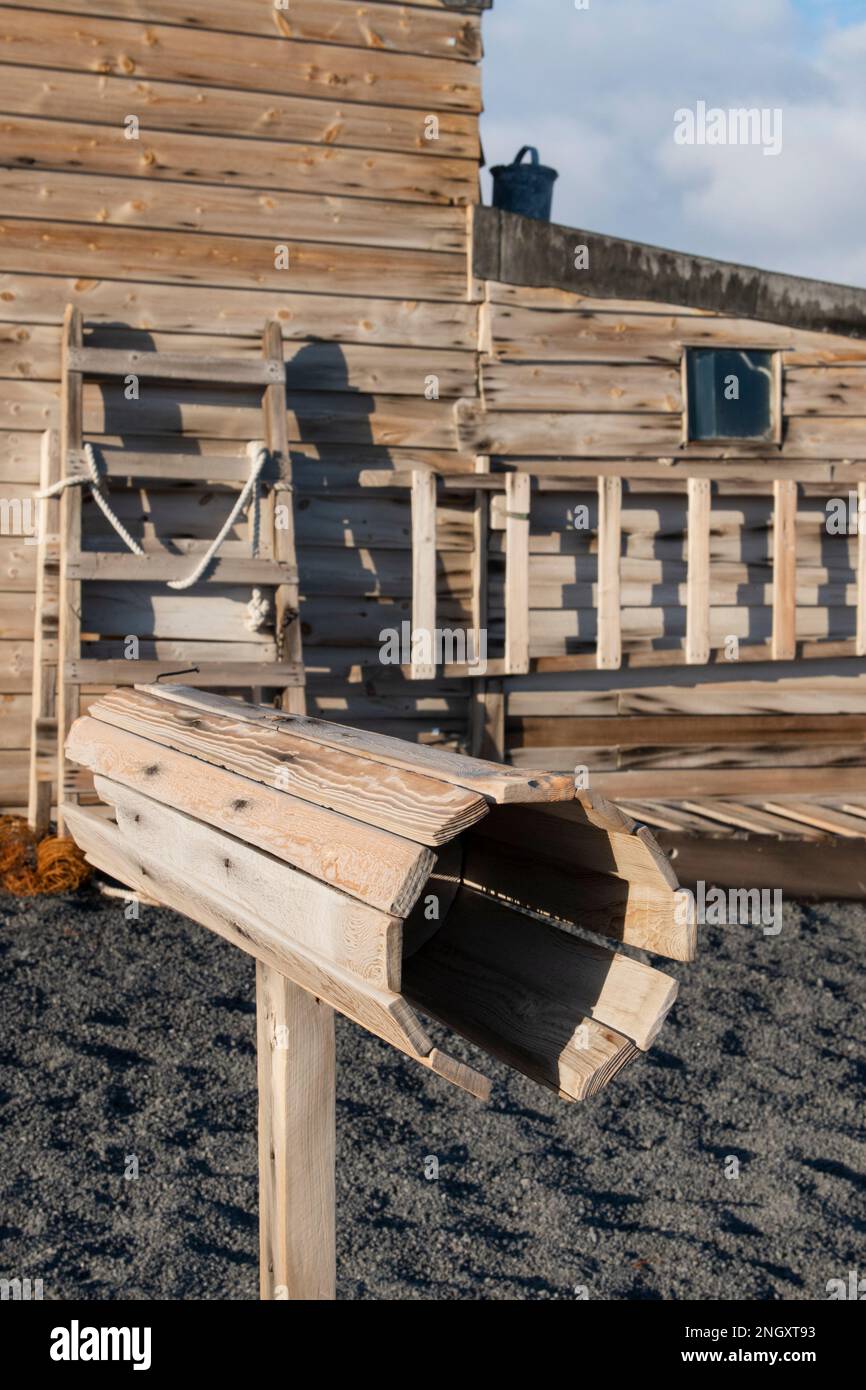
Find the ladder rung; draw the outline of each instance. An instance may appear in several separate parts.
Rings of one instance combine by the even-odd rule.
[[[112,552],[81,552],[78,558],[67,563],[66,574],[71,579],[92,581],[147,582],[161,583],[186,578],[199,560],[195,554],[173,555],[150,553],[139,556],[132,553]],[[298,583],[297,571],[272,559],[249,557],[222,557],[218,555],[212,562],[200,583],[283,585]]]
[[[249,456],[225,456],[163,453],[145,453],[115,449],[103,449],[97,445],[97,458],[109,478],[160,480],[175,482],[246,482],[250,472]],[[89,473],[83,450],[68,451],[67,465],[69,476],[88,477]],[[263,482],[274,481],[278,475],[270,460],[265,466],[260,476]]]
[[[70,348],[68,355],[68,368],[89,375],[134,376],[169,380],[236,385],[268,385],[285,380],[285,365],[281,361],[260,358],[240,359],[215,356],[200,356],[132,350],[92,348]]]
[[[299,687],[305,685],[303,667],[294,663],[244,662],[198,663],[183,660],[167,661],[83,658],[68,662],[64,668],[65,680],[74,685],[154,684],[162,676],[179,671],[183,667],[198,666],[198,671],[185,678],[189,684],[199,687],[243,688],[248,687]]]

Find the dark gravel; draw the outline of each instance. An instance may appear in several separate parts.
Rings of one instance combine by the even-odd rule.
[[[573,1107],[493,1063],[493,1103],[483,1108],[343,1019],[338,1020],[338,1169],[339,1296],[346,1299],[572,1299],[581,1285],[596,1299],[801,1299],[826,1296],[826,1281],[866,1267],[866,1130],[864,1126],[864,905],[786,906],[784,930],[774,939],[747,928],[706,928],[697,965],[672,968],[682,981],[681,997],[656,1046],[595,1101]],[[255,1299],[257,1295],[254,972],[251,960],[175,914],[143,908],[140,922],[125,922],[122,904],[88,896],[24,904],[0,897],[0,1105],[2,1111],[0,1276],[43,1278],[46,1299]],[[425,1159],[438,1159],[439,1181],[425,1179]],[[129,1154],[137,1157],[139,1177],[124,1178]],[[739,1159],[739,1178],[725,1176],[729,1157]]]

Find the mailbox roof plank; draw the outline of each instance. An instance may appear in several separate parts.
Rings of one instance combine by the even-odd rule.
[[[486,1078],[464,1063],[457,1062],[434,1047],[419,1019],[403,997],[359,979],[341,967],[283,941],[277,946],[256,920],[254,908],[223,897],[212,885],[204,893],[189,881],[188,874],[173,873],[156,855],[141,851],[134,840],[130,843],[119,826],[90,810],[70,805],[63,808],[70,830],[92,864],[171,909],[185,915],[281,973],[402,1052],[484,1101],[488,1098],[490,1088]]]
[[[220,768],[216,768],[90,717],[77,720],[66,745],[69,758],[101,775],[139,790],[143,788],[155,799],[221,829],[383,911],[403,918],[413,905],[436,860],[430,850],[411,841],[348,818]]]
[[[165,684],[135,687],[155,696],[199,709],[230,715],[267,727],[276,726],[297,738],[307,740],[323,747],[348,751],[373,762],[433,777],[475,792],[494,803],[569,801],[574,798],[574,779],[572,774],[515,768],[409,743],[405,740],[299,715],[290,715],[260,706],[238,705],[221,697],[187,687]]]
[[[235,702],[221,700],[219,713],[204,708],[191,710],[140,689],[110,691],[89,708],[91,717],[245,777],[426,845],[436,846],[449,841],[487,814],[488,804],[483,795],[398,767],[372,763],[369,759],[293,736],[290,726],[257,724],[243,718],[244,709]]]

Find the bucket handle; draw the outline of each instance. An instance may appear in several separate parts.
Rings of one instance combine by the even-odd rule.
[[[512,167],[520,165],[526,153],[530,155],[530,161],[532,166],[539,166],[539,153],[537,147],[525,146],[520,149],[514,160]]]

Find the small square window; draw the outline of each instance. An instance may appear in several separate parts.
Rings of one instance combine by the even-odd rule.
[[[772,351],[756,350],[691,348],[686,350],[685,364],[688,436],[689,441],[726,440],[775,440],[777,430],[776,389],[777,355]]]

